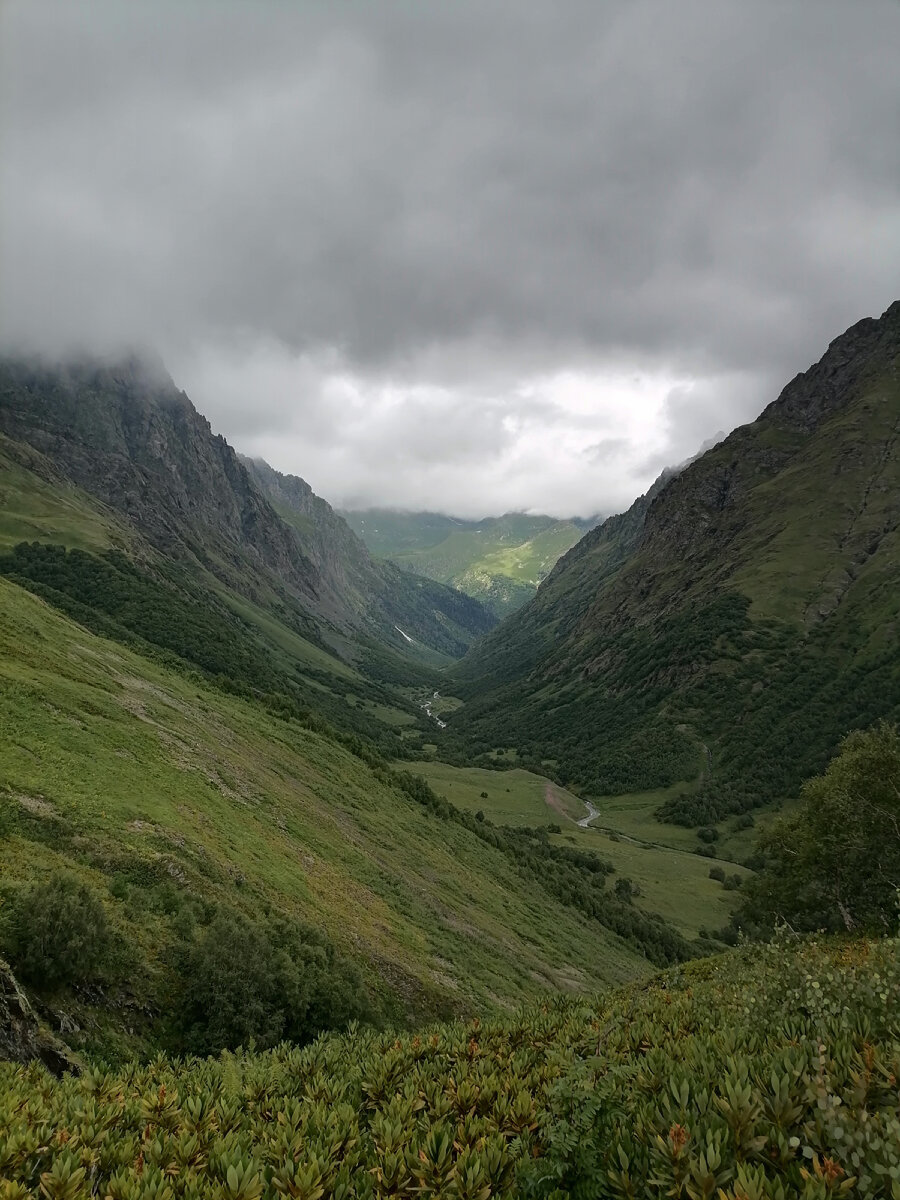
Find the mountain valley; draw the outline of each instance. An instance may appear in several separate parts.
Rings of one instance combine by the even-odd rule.
[[[451,586],[480,600],[501,619],[526,603],[563,554],[567,552],[597,520],[559,520],[547,516],[512,513],[471,522],[437,513],[404,513],[386,509],[344,510],[341,515],[374,555],[388,559],[404,568]]]
[[[442,1170],[460,1196],[563,1196],[546,1181],[594,1177],[571,1145],[570,1125],[598,1120],[585,1090],[608,1086],[644,1123],[608,1158],[605,1141],[584,1143],[625,1196],[631,1169],[679,1172],[670,1134],[690,1118],[711,1140],[689,1160],[699,1172],[731,1126],[690,1090],[714,1087],[710,1063],[730,1062],[725,1104],[754,1088],[752,1134],[796,1181],[795,1136],[817,1157],[834,1147],[833,1131],[814,1128],[799,1095],[739,1067],[764,1044],[774,1063],[797,1048],[784,990],[845,988],[871,1025],[873,1065],[894,1053],[879,987],[895,997],[894,944],[887,916],[900,708],[900,303],[846,331],[756,419],[657,482],[626,511],[587,528],[519,514],[464,524],[433,514],[339,514],[299,478],[237,454],[152,360],[56,363],[8,358],[0,369],[0,956],[0,1048],[84,1076],[44,1088],[46,1106],[79,1106],[92,1078],[114,1136],[94,1164],[121,1200],[193,1195],[183,1182],[207,1170],[231,1196],[347,1197],[437,1195]],[[770,874],[835,798],[845,805],[840,831],[857,864],[886,858],[864,898],[816,879],[777,891]],[[256,1127],[284,1102],[286,1068],[305,1080],[302,1104],[335,1103],[331,1117],[293,1114],[320,1155],[288,1182]],[[15,1101],[22,1149],[0,1140],[0,1171],[33,1182],[67,1170],[81,1200],[91,1160],[44,1153],[28,1131],[45,1119]],[[769,937],[791,901],[797,930],[852,933],[857,940],[727,950],[745,935]],[[208,1102],[172,1089],[176,1078],[215,1098],[202,1154],[178,1105]],[[855,1053],[818,999],[803,1002],[804,1035],[838,1039],[842,1065]],[[868,803],[886,832],[867,843],[844,832]],[[0,1084],[15,1097],[39,1068],[0,1066]],[[891,1139],[887,1083],[875,1107],[884,1145]],[[126,1167],[153,1157],[146,1184],[125,1185]],[[749,987],[766,1016],[765,1039],[741,999]],[[137,1082],[140,1119],[123,1111],[126,1078]],[[797,1061],[792,1075],[811,1096],[810,1065]],[[689,1037],[690,1086],[676,1064]],[[856,1113],[847,1080],[833,1087]],[[664,1117],[649,1113],[667,1087]]]

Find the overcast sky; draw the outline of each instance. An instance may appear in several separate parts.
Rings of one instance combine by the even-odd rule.
[[[610,3],[599,0],[276,2],[6,2],[0,9],[0,338],[6,348],[114,350],[143,344],[160,352],[177,382],[235,447],[303,477],[335,505],[383,504],[479,516],[515,509],[585,515],[622,509],[668,464],[681,461],[712,435],[751,418],[848,325],[900,297],[900,4],[893,0],[705,0]]]

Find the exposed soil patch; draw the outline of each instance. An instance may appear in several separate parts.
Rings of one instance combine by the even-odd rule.
[[[567,812],[561,799],[551,784],[546,783],[544,797],[547,804],[555,813],[567,820],[572,819]]]
[[[50,818],[58,817],[59,813],[53,805],[42,797],[15,793],[13,796],[24,808],[33,814],[41,817]]]

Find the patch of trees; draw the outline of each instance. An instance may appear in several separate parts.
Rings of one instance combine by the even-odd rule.
[[[763,867],[745,886],[745,900],[733,923],[751,934],[763,933],[782,921],[799,931],[862,931],[885,934],[896,930],[900,914],[900,735],[896,726],[882,724],[868,731],[854,731],[843,742],[839,752],[823,774],[808,781],[802,789],[802,805],[796,812],[773,823],[760,838]]]
[[[115,943],[102,902],[96,892],[72,876],[60,874],[11,895],[4,906],[2,932],[4,952],[23,981],[40,990],[53,990],[60,987],[88,983],[102,977],[113,965]]]
[[[891,642],[874,649],[863,642],[863,628],[836,628],[840,610],[805,637],[788,628],[769,630],[766,653],[751,654],[735,667],[732,698],[718,697],[720,716],[728,722],[716,728],[716,712],[697,699],[698,725],[719,736],[720,749],[713,770],[697,793],[678,795],[661,806],[656,815],[659,819],[686,826],[708,824],[732,814],[745,814],[763,802],[797,794],[805,779],[822,772],[846,731],[870,726],[882,718],[893,722],[900,717],[900,660]]]
[[[106,898],[73,875],[61,873],[22,889],[10,889],[5,898],[0,943],[16,974],[42,998],[95,987],[114,989],[149,971],[141,949],[126,934],[128,905],[160,907],[160,916],[168,918],[170,941],[162,956],[170,971],[165,1007],[160,1016],[159,1039],[173,1051],[208,1054],[254,1042],[261,1048],[285,1041],[306,1043],[325,1030],[342,1028],[352,1020],[369,1020],[375,1013],[357,967],[339,954],[324,932],[274,913],[256,922],[234,909],[209,903],[168,886],[162,898],[151,888],[132,887],[119,878]],[[118,920],[110,920],[106,911],[121,905]]]
[[[342,958],[322,932],[277,916],[265,923],[254,922],[234,911],[221,910],[206,927],[183,940],[174,953],[181,987],[175,1021],[175,1041],[191,1053],[212,1053],[254,1041],[260,1047],[271,1046],[285,1040],[303,1044],[325,1030],[345,1027],[350,1021],[369,1018],[371,1006],[359,972],[353,964]]]

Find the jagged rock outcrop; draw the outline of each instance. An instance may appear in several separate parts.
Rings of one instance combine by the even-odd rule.
[[[80,1069],[78,1062],[66,1046],[51,1034],[39,1020],[8,964],[0,958],[0,1059],[24,1064],[38,1059],[55,1075],[71,1072],[77,1073]]]

